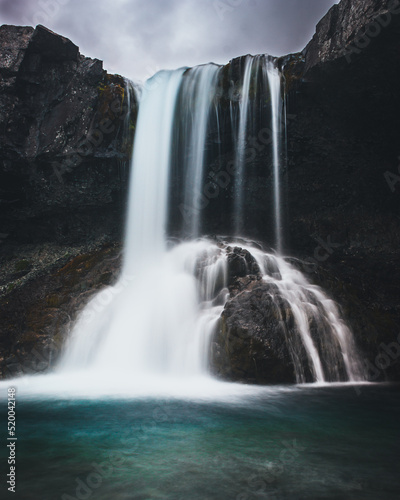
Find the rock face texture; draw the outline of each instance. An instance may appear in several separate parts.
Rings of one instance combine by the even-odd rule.
[[[307,46],[305,51],[306,57],[306,70],[321,63],[331,62],[344,56],[350,61],[353,55],[360,54],[369,44],[372,39],[377,37],[393,22],[397,23],[395,18],[400,14],[400,2],[396,0],[343,0],[338,4],[333,6],[325,17],[318,23],[314,37]]]
[[[259,384],[296,383],[295,373],[287,342],[279,321],[284,321],[288,326],[292,324],[294,319],[289,316],[281,319],[281,310],[285,310],[285,304],[276,304],[271,293],[270,285],[256,280],[250,280],[243,292],[236,295],[228,302],[223,313],[220,326],[214,340],[212,351],[212,363],[214,373],[225,379]],[[304,361],[307,366],[306,354],[304,351]]]
[[[39,247],[25,247],[19,251],[25,253],[26,258],[15,263],[9,262],[4,265],[5,271],[14,272],[13,279],[27,279],[0,296],[1,319],[0,334],[1,349],[0,360],[0,377],[10,377],[40,373],[53,367],[65,345],[67,331],[76,317],[77,313],[97,291],[115,282],[119,274],[121,258],[121,246],[117,244],[75,248],[62,246],[58,248],[47,244]],[[41,268],[37,268],[38,262],[42,264]]]
[[[126,165],[130,156],[129,141],[123,143],[124,126],[134,128],[135,110],[127,117],[126,85],[122,77],[109,75],[103,70],[101,61],[84,58],[72,42],[41,26],[35,28],[2,25],[0,29],[0,44],[2,48],[0,63],[0,216],[1,232],[19,243],[29,243],[52,240],[69,244],[74,242],[81,244],[87,233],[117,235],[121,228],[121,217],[126,181]]]
[[[295,383],[296,379],[294,366],[288,348],[287,335],[296,336],[293,331],[294,323],[290,309],[272,288],[272,285],[263,281],[260,269],[254,258],[249,252],[238,247],[228,248],[228,282],[230,297],[223,311],[219,325],[211,346],[211,363],[213,374],[228,380],[243,381],[254,383]],[[302,353],[304,365],[308,365],[304,349]],[[284,322],[286,334],[282,326]]]

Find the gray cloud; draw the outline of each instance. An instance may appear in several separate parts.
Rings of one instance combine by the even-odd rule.
[[[68,37],[79,46],[83,54],[102,59],[107,70],[125,75],[134,80],[144,80],[158,70],[189,66],[210,62],[225,63],[234,57],[248,53],[265,53],[280,55],[301,50],[310,39],[319,20],[337,0],[330,0],[107,0],[0,0],[0,22],[12,24],[43,24],[54,31]]]

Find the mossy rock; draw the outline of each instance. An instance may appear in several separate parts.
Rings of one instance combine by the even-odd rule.
[[[22,259],[15,264],[14,268],[16,272],[18,272],[27,271],[31,266],[30,262],[28,260],[24,259]]]

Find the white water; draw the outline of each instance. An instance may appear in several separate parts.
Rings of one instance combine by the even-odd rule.
[[[167,218],[168,187],[170,168],[170,153],[174,111],[182,76],[184,69],[171,72],[162,72],[146,82],[143,92],[138,117],[132,165],[131,184],[128,206],[127,231],[125,241],[125,249],[124,272],[130,274],[152,267],[154,262],[162,256],[166,247],[166,239],[165,230]]]
[[[294,318],[296,330],[301,338],[300,345],[293,335],[289,343],[298,383],[304,383],[306,379],[304,365],[298,362],[298,354],[301,346],[305,348],[314,380],[318,383],[341,380],[341,374],[338,367],[343,363],[347,380],[357,382],[365,380],[364,370],[355,345],[352,333],[341,318],[336,303],[325,294],[322,289],[308,282],[304,275],[281,257],[269,254],[254,248],[242,245],[253,255],[259,266],[266,282],[272,284],[276,291],[276,296],[283,297],[289,306]],[[318,334],[320,345],[319,349],[312,335],[311,328],[312,321],[319,325]],[[322,365],[322,356],[325,360],[325,369]],[[286,331],[286,325],[282,322],[282,329]]]
[[[77,390],[77,384],[94,393],[125,390],[138,394],[158,393],[161,387],[191,387],[204,393],[217,392],[228,385],[213,380],[209,375],[208,365],[210,340],[228,298],[226,246],[205,239],[178,244],[169,249],[166,234],[168,215],[168,190],[171,170],[174,117],[185,69],[175,71],[163,71],[147,82],[141,98],[133,156],[123,268],[119,282],[95,296],[83,310],[71,333],[69,341],[57,371],[53,377],[36,377],[36,384],[64,390]],[[278,294],[288,302],[295,320],[297,335],[288,340],[298,383],[306,380],[305,367],[298,361],[300,349],[305,349],[314,380],[320,383],[330,380],[342,380],[336,367],[342,358],[349,381],[363,380],[350,331],[341,320],[336,306],[320,289],[309,284],[304,277],[282,258],[271,255],[251,247],[246,247],[257,260],[264,275],[264,280],[273,284]],[[208,115],[212,100],[210,93],[215,85],[218,68],[211,65],[193,73],[198,82],[189,82],[184,97],[195,119],[192,129],[193,167],[186,183],[187,196],[201,185]],[[321,339],[319,347],[309,327],[312,321],[321,323]],[[194,218],[191,222],[192,237],[198,233],[200,221]],[[283,324],[283,336],[288,334]]]
[[[181,244],[159,256],[159,260],[130,278],[124,274],[116,286],[103,293],[105,307],[99,311],[94,310],[101,301],[98,295],[89,303],[74,329],[73,335],[62,362],[62,368],[69,371],[84,368],[101,374],[105,367],[114,375],[141,377],[155,375],[176,377],[183,376],[199,376],[207,373],[209,338],[215,324],[222,311],[225,295],[223,291],[226,274],[226,258],[219,248],[203,240]],[[212,303],[221,291],[222,295],[217,305]],[[220,287],[216,289],[216,283],[221,283]]]
[[[272,60],[268,59],[264,59],[264,63],[263,70],[266,78],[268,79],[271,99],[272,129],[273,139],[273,157],[274,209],[275,231],[275,247],[278,253],[282,253],[282,227],[281,204],[281,194],[280,179],[281,163],[280,159],[281,151],[281,141],[280,137],[282,132],[282,108],[281,85],[281,79],[279,71]]]
[[[243,80],[239,110],[239,127],[238,131],[235,158],[235,169],[236,173],[235,180],[235,196],[234,205],[235,233],[238,237],[243,231],[244,217],[243,211],[244,205],[244,193],[245,171],[245,153],[246,141],[247,125],[249,109],[250,86],[253,66],[258,63],[258,59],[246,55]]]
[[[183,111],[184,115],[185,127],[189,129],[188,152],[184,161],[185,189],[184,197],[185,211],[185,225],[184,229],[185,235],[196,239],[200,234],[203,178],[205,155],[205,144],[208,127],[209,116],[216,88],[218,73],[221,67],[211,64],[192,68],[186,73],[181,96],[185,105]]]
[[[126,376],[130,374],[137,380],[157,376],[175,379],[181,377],[207,377],[210,342],[229,294],[227,287],[227,264],[226,245],[219,245],[207,239],[179,244],[163,254],[160,260],[133,277],[123,276],[116,286],[104,292],[93,299],[94,304],[89,303],[77,324],[62,363],[63,370],[72,371],[84,368],[101,376],[105,366],[113,375]],[[278,297],[283,297],[293,313],[297,334],[291,334],[289,345],[298,383],[306,382],[305,367],[299,360],[301,348],[305,348],[314,380],[319,383],[344,379],[338,369],[342,355],[348,381],[363,381],[361,365],[349,330],[341,319],[336,305],[317,287],[310,284],[302,274],[280,257],[266,253],[253,247],[240,244],[254,256],[267,283],[274,285],[270,292]],[[309,327],[313,319],[321,326],[318,333],[321,337],[321,345],[318,349]],[[105,303],[103,310],[95,311],[96,304]],[[328,373],[323,370],[321,358],[323,354]],[[287,333],[282,322],[282,334]]]

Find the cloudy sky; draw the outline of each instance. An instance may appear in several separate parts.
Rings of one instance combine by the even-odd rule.
[[[143,81],[160,69],[171,69],[210,62],[225,63],[234,57],[245,54],[267,53],[278,56],[303,49],[314,33],[316,24],[336,1],[332,0],[0,0],[0,24],[36,25],[41,24],[71,39],[87,57],[103,59],[105,68],[110,72],[121,74],[135,81]]]

